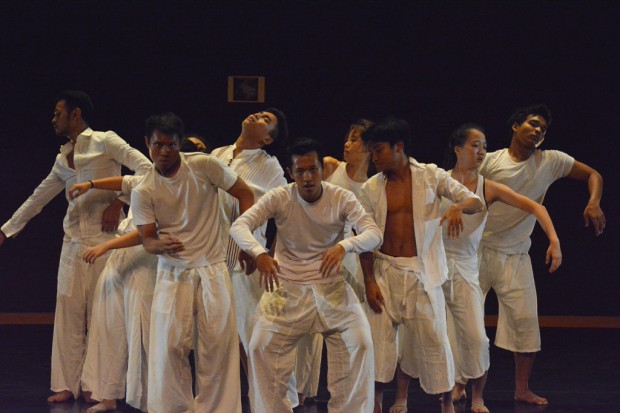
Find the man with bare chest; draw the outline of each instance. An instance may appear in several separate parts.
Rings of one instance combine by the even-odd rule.
[[[441,285],[447,278],[447,266],[440,227],[446,220],[451,236],[458,236],[462,226],[462,213],[476,213],[483,207],[481,200],[442,170],[431,164],[421,164],[406,155],[411,140],[409,124],[403,120],[388,118],[364,132],[364,140],[369,143],[375,164],[382,173],[375,175],[363,185],[360,200],[367,212],[373,216],[378,226],[383,230],[384,240],[378,251],[360,255],[365,282],[368,306],[367,311],[375,348],[375,413],[382,412],[383,385],[393,379],[398,362],[397,333],[400,324],[403,345],[398,374],[403,377],[419,377],[422,389],[431,394],[443,394],[442,412],[454,412],[450,390],[454,384],[454,365],[446,330],[445,302]],[[397,398],[390,412],[407,412],[407,396],[406,391],[397,393]],[[451,200],[456,204],[442,217],[438,209],[443,196]]]

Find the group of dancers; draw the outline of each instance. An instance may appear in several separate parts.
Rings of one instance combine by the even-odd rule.
[[[598,236],[605,228],[600,173],[560,151],[538,149],[552,120],[548,107],[539,104],[516,110],[508,122],[513,136],[509,147],[487,154],[484,129],[477,124],[463,124],[450,137],[445,169],[413,159],[410,127],[404,119],[386,118],[376,123],[360,118],[345,135],[343,161],[324,155],[319,141],[303,138],[289,144],[286,116],[278,109],[269,108],[243,119],[239,137],[230,145],[208,151],[194,145],[202,142],[183,139],[184,123],[175,113],[158,114],[146,119],[145,142],[152,162],[113,132],[94,132],[88,124],[94,106],[86,93],[69,89],[57,97],[52,124],[57,135],[70,139],[61,148],[50,173],[0,230],[0,245],[17,234],[63,189],[68,202],[60,261],[52,351],[50,403],[64,402],[83,395],[92,412],[115,410],[118,399],[147,412],[241,412],[239,361],[248,377],[251,409],[258,413],[284,413],[316,396],[323,342],[327,345],[329,412],[382,412],[384,385],[397,378],[397,394],[389,413],[406,413],[410,378],[418,378],[425,393],[441,395],[441,412],[454,412],[454,403],[467,399],[466,384],[471,381],[471,411],[479,413],[489,412],[482,395],[490,364],[489,343],[484,326],[484,298],[493,287],[500,303],[495,345],[515,354],[515,401],[543,405],[548,402],[527,386],[540,344],[536,292],[530,258],[530,235],[537,220],[550,240],[545,259],[551,273],[562,264],[561,245],[548,212],[541,203],[550,184],[564,176],[587,183],[590,196],[583,216]],[[195,359],[195,388],[188,358],[192,349]],[[135,172],[121,177],[122,164]],[[195,152],[181,151],[193,145]]]

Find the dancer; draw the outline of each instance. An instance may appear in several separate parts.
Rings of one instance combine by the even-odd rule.
[[[540,334],[538,322],[537,298],[530,258],[528,252],[531,242],[530,237],[536,218],[525,211],[499,203],[490,208],[487,222],[482,238],[480,250],[480,284],[484,295],[493,287],[499,301],[499,314],[495,345],[514,353],[515,369],[515,400],[543,406],[549,402],[529,389],[529,380],[533,367],[536,352],[540,351]],[[590,167],[559,151],[537,149],[544,139],[551,121],[551,113],[545,105],[540,104],[517,109],[509,119],[512,135],[510,147],[487,154],[480,168],[480,174],[487,178],[505,185],[540,204],[549,186],[564,176],[588,183],[590,199],[583,213],[586,227],[592,224],[596,235],[601,235],[605,226],[605,216],[600,207],[603,183],[601,175]]]
[[[451,395],[454,384],[454,366],[446,330],[445,302],[441,285],[447,278],[447,268],[440,226],[446,220],[450,236],[457,236],[462,228],[462,213],[472,214],[481,210],[483,205],[480,199],[442,170],[433,165],[421,164],[407,156],[411,139],[407,121],[389,118],[368,129],[363,135],[372,151],[374,163],[381,172],[368,180],[362,187],[361,202],[383,231],[383,244],[373,253],[360,254],[369,309],[367,313],[373,337],[376,374],[374,412],[380,413],[382,409],[384,383],[392,381],[397,365],[397,329],[401,324],[404,344],[398,373],[420,378],[421,387],[429,394],[443,394],[442,413],[454,412]],[[442,216],[439,211],[440,201],[443,196],[457,202]],[[406,411],[406,405],[397,400],[391,411]]]
[[[362,133],[371,126],[372,122],[366,119],[358,119],[350,126],[345,138],[343,162],[328,156],[324,158],[323,180],[351,191],[358,197],[363,183],[376,171],[370,160],[370,152],[362,137]],[[297,350],[295,373],[299,400],[299,404],[303,405],[307,397],[317,397],[323,346],[323,337],[319,334],[314,334],[302,338],[299,342]],[[348,253],[342,261],[345,279],[351,286],[361,302],[365,301],[364,285],[358,255],[354,253]],[[345,228],[345,238],[354,235],[350,228]]]
[[[47,399],[50,403],[62,402],[78,397],[81,391],[80,381],[86,348],[86,335],[90,322],[93,295],[97,281],[106,260],[102,259],[90,266],[80,259],[88,248],[112,238],[120,219],[124,202],[113,192],[107,191],[92,193],[77,200],[69,200],[69,189],[77,181],[86,181],[120,174],[121,164],[143,175],[151,165],[146,157],[128,144],[112,131],[102,132],[93,131],[88,124],[94,107],[89,96],[82,91],[68,90],[60,93],[57,99],[52,124],[57,136],[66,136],[70,141],[62,146],[50,173],[39,185],[28,199],[1,228],[0,246],[6,238],[14,236],[56,196],[64,189],[68,204],[63,224],[65,234],[60,258],[52,350],[51,375],[51,390],[56,393]],[[84,391],[84,399],[90,402],[90,394]]]
[[[370,412],[373,376],[372,345],[369,328],[360,303],[351,288],[343,279],[340,264],[346,252],[359,252],[371,250],[381,242],[380,231],[351,192],[322,181],[322,159],[318,142],[310,140],[300,140],[291,148],[289,172],[295,183],[269,191],[258,203],[235,221],[231,228],[231,235],[243,249],[256,258],[261,279],[267,289],[258,306],[257,319],[250,342],[250,393],[253,410],[257,412],[293,412],[286,396],[289,378],[293,370],[296,344],[301,337],[312,332],[322,333],[325,338],[329,355],[328,384],[331,395],[328,407],[333,412]],[[270,257],[266,250],[252,235],[252,231],[270,218],[274,218],[277,226],[277,239],[275,257]],[[353,227],[358,235],[344,240],[344,229],[347,224]]]
[[[149,349],[148,412],[195,411],[221,413],[241,412],[238,342],[230,279],[225,264],[226,258],[219,231],[220,223],[217,192],[219,187],[239,200],[240,212],[244,211],[253,204],[252,192],[243,180],[213,156],[200,153],[181,154],[178,150],[183,127],[182,121],[174,113],[165,113],[148,118],[146,142],[154,163],[152,168],[132,192],[131,209],[145,249],[150,253],[159,255],[158,269],[151,314],[151,336]],[[196,398],[192,394],[192,382],[188,357],[195,336],[194,351],[196,366]]]

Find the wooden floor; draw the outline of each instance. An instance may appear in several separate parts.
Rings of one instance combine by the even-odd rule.
[[[561,412],[566,413],[620,413],[620,329],[558,328],[542,328],[543,351],[539,354],[530,387],[550,400],[550,405],[545,409],[512,402],[513,374],[512,356],[508,352],[492,347],[491,358],[491,368],[485,394],[488,407],[495,413]],[[0,412],[35,413],[72,413],[85,412],[88,406],[80,401],[53,405],[46,404],[46,398],[49,394],[50,357],[52,330],[51,325],[2,325],[0,329]],[[424,394],[414,382],[410,391],[409,412],[422,413],[439,411],[438,397]],[[323,370],[318,401],[294,411],[313,413],[327,412],[326,403],[328,396]],[[388,412],[394,397],[394,383],[386,389],[384,412]],[[138,412],[120,402],[117,412]],[[468,404],[457,404],[456,412],[470,412]],[[247,383],[242,379],[242,393],[247,394]],[[249,411],[247,398],[244,398],[244,413]],[[496,330],[488,328],[489,338],[493,338]]]

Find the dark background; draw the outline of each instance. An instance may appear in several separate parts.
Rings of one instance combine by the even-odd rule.
[[[620,315],[618,276],[618,157],[617,128],[620,62],[620,7],[617,2],[518,2],[210,2],[206,3],[114,2],[0,2],[1,143],[0,172],[3,187],[0,204],[0,223],[7,220],[50,170],[63,138],[56,138],[50,125],[56,92],[67,87],[89,92],[96,106],[93,129],[113,130],[143,152],[143,120],[155,111],[174,110],[184,119],[187,129],[204,134],[215,146],[231,142],[238,136],[242,119],[264,105],[226,103],[227,75],[266,76],[266,105],[278,106],[287,113],[292,137],[307,136],[322,140],[327,152],[341,158],[343,137],[350,123],[359,116],[375,119],[390,113],[411,121],[414,133],[413,156],[423,162],[440,163],[450,131],[464,121],[477,121],[486,127],[490,151],[509,145],[510,131],[505,121],[516,107],[542,101],[550,105],[555,119],[543,147],[563,150],[597,169],[605,178],[603,206],[608,222],[605,233],[598,238],[584,228],[582,213],[588,198],[586,184],[562,180],[551,187],[545,203],[554,221],[563,246],[564,264],[554,276],[547,275],[543,263],[547,242],[538,226],[533,235],[532,258],[538,284],[540,315]],[[66,202],[60,195],[16,237],[0,247],[0,312],[54,311],[56,277]],[[495,303],[489,303],[489,313],[495,312]]]

